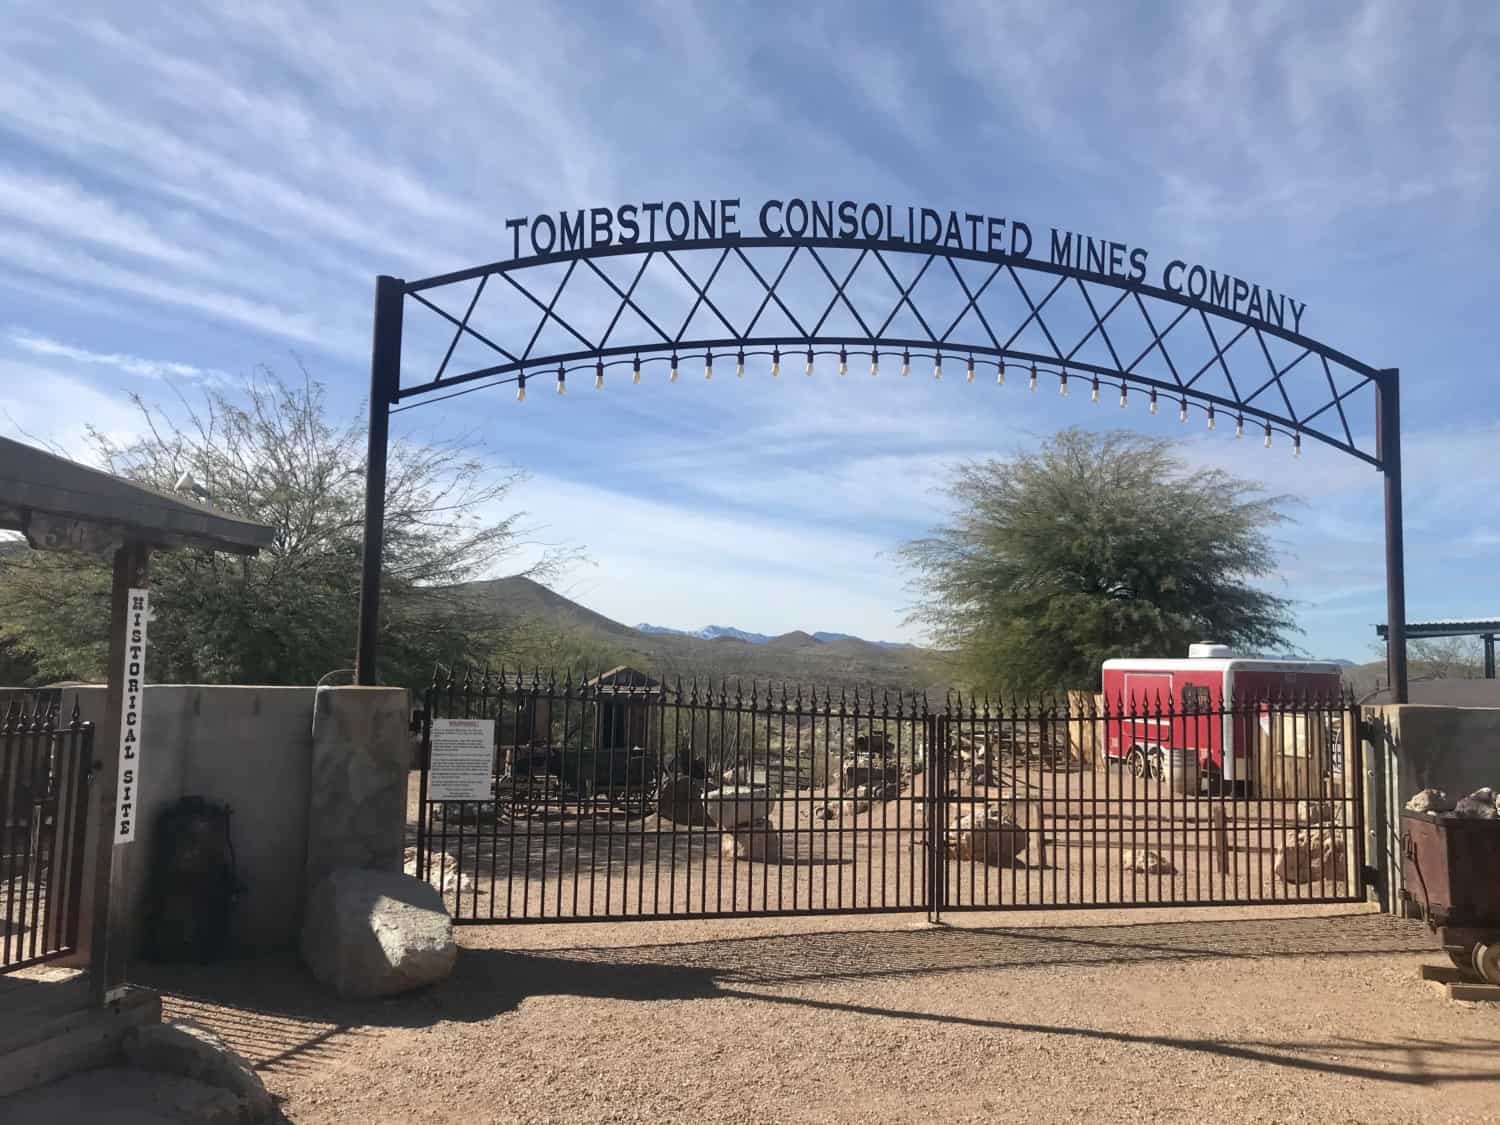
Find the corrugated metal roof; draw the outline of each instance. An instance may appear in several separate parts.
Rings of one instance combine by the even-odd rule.
[[[36,516],[76,521],[162,547],[192,546],[250,554],[272,542],[275,529],[181,497],[161,492],[8,438],[0,437],[0,527],[25,531]]]
[[[1406,637],[1410,638],[1424,636],[1452,636],[1479,635],[1489,633],[1500,633],[1500,617],[1476,618],[1437,619],[1421,622],[1407,622],[1405,626]],[[1378,638],[1386,638],[1388,625],[1382,623],[1375,626]]]

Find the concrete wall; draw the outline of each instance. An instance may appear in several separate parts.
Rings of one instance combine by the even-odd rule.
[[[1486,785],[1500,788],[1500,708],[1465,708],[1411,704],[1362,708],[1366,783],[1367,863],[1377,871],[1377,892],[1384,909],[1399,913],[1401,884],[1400,813],[1407,800],[1423,788],[1436,787],[1458,797]]]
[[[137,836],[124,853],[132,950],[141,948],[157,819],[162,810],[182,796],[198,796],[231,806],[231,832],[240,880],[246,885],[232,931],[236,952],[257,953],[294,947],[308,884],[310,835],[320,855],[335,855],[354,865],[400,869],[405,819],[405,789],[410,757],[408,693],[402,689],[178,685],[149,685],[145,690]],[[115,733],[104,728],[105,688],[91,685],[65,688],[61,708],[66,715],[77,698],[83,719],[95,723],[95,759],[117,752]],[[90,914],[86,892],[81,933],[87,942]],[[315,760],[320,763],[318,785],[313,782]],[[92,887],[92,871],[85,871],[85,888]],[[328,721],[314,719],[319,706]],[[370,841],[389,841],[382,849]]]

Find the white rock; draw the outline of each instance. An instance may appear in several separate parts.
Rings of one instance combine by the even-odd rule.
[[[1450,811],[1454,808],[1454,802],[1442,789],[1428,788],[1422,790],[1409,799],[1405,806],[1408,811],[1436,813]]]
[[[731,857],[741,860],[756,860],[768,863],[779,863],[781,859],[781,841],[779,832],[771,828],[768,821],[760,819],[735,831],[724,834],[721,838],[721,853],[727,858]]]
[[[315,977],[345,998],[373,998],[402,992],[441,980],[450,973],[458,955],[451,921],[438,890],[412,877],[399,873],[360,869],[338,869],[328,875],[309,894],[301,943],[302,957]]]
[[[1273,869],[1274,876],[1290,884],[1298,885],[1343,882],[1346,878],[1346,847],[1343,831],[1331,828],[1311,828],[1298,831],[1292,841],[1277,849]]]
[[[1299,824],[1314,825],[1326,823],[1331,824],[1338,822],[1339,807],[1336,801],[1317,801],[1299,800],[1296,807],[1296,819]]]
[[[122,1044],[125,1059],[135,1068],[191,1079],[228,1091],[240,1101],[239,1121],[244,1125],[272,1121],[275,1112],[273,1099],[250,1064],[205,1026],[193,1020],[175,1020],[165,1024],[138,1026],[127,1031]]]
[[[1170,860],[1156,851],[1141,849],[1124,853],[1122,860],[1123,868],[1128,871],[1154,875],[1172,875],[1176,873],[1176,869]]]

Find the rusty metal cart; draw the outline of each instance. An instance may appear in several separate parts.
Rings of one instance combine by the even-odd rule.
[[[1458,968],[1500,986],[1500,820],[1467,818],[1409,811],[1402,811],[1403,898],[1437,934],[1443,948]]]

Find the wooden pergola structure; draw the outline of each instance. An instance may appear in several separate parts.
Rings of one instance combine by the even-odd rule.
[[[274,529],[218,510],[210,506],[117,477],[12,439],[0,437],[0,530],[19,531],[34,550],[81,552],[112,560],[113,574],[109,621],[110,651],[103,744],[98,747],[87,831],[93,878],[84,912],[91,922],[85,939],[90,973],[90,999],[95,1006],[109,1001],[124,984],[126,951],[119,939],[125,906],[123,889],[130,846],[116,847],[112,827],[118,799],[119,761],[114,740],[120,730],[125,688],[123,672],[127,653],[129,593],[149,586],[149,560],[153,551],[189,548],[252,555],[273,542]]]

